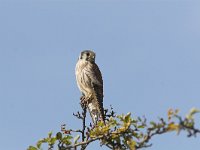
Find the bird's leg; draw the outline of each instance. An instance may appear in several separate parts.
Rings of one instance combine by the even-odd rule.
[[[82,95],[80,98],[80,103],[82,107],[84,107],[88,104],[86,104],[86,99],[85,95]]]
[[[88,103],[91,102],[93,95],[94,94],[89,94],[86,99]]]
[[[85,96],[83,94],[80,98],[81,102],[85,100]]]
[[[83,108],[88,106],[88,105],[92,100],[93,95],[91,94],[87,95],[86,97],[86,95],[82,95],[80,98],[80,103],[82,107]]]

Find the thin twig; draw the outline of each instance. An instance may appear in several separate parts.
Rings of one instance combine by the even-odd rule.
[[[98,136],[100,137],[93,138],[89,140],[82,142],[72,145],[66,147],[64,150],[68,150],[72,148],[74,148],[80,146],[87,145],[94,141],[101,139],[103,136]]]
[[[87,108],[85,104],[82,108],[83,108],[82,117],[83,117],[82,121],[83,120],[82,130],[81,134],[82,132],[82,142],[86,141],[85,140],[85,134],[86,124],[85,120],[86,118]],[[81,146],[81,150],[83,150],[87,147],[84,145],[83,145]]]

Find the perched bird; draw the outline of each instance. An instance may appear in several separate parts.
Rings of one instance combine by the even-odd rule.
[[[82,94],[81,100],[82,98],[82,103],[86,103],[93,122],[95,124],[100,120],[104,122],[105,123],[104,111],[103,104],[103,82],[101,73],[99,69],[99,68],[95,62],[95,54],[93,51],[89,50],[84,50],[86,51],[82,51],[79,57],[78,61],[76,65],[75,71],[77,84]]]

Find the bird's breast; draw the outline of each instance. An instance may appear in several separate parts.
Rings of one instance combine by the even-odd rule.
[[[91,81],[88,75],[87,76],[87,71],[86,71],[88,66],[88,62],[87,61],[79,60],[76,65],[76,77],[78,88],[79,86],[80,91],[86,95],[89,95],[87,94],[92,93],[92,90]]]

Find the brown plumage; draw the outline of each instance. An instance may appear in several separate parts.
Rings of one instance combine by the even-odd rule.
[[[93,123],[95,124],[100,120],[102,120],[104,123],[105,121],[103,103],[103,82],[101,73],[99,69],[99,68],[95,62],[95,54],[94,52],[89,50],[84,50],[86,51],[81,52],[78,62],[77,61],[75,72],[76,76],[77,84],[80,90],[81,91],[85,101],[86,101],[88,109],[92,118]]]

